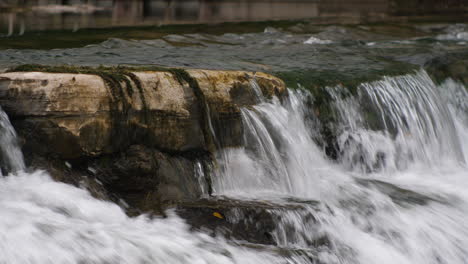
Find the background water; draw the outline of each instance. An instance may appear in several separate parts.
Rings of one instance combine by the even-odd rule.
[[[230,33],[212,34],[198,33],[161,35],[154,39],[143,40],[112,38],[99,43],[71,48],[57,48],[46,50],[32,49],[37,42],[62,42],[46,35],[37,39],[16,39],[6,38],[7,42],[0,42],[0,46],[28,45],[27,48],[5,49],[0,51],[0,69],[27,63],[34,63],[58,65],[66,64],[81,65],[157,65],[161,66],[262,71],[266,72],[299,71],[297,70],[323,72],[323,79],[332,79],[339,75],[349,79],[357,79],[372,72],[387,73],[397,72],[412,65],[421,66],[435,57],[452,52],[465,51],[468,39],[468,28],[466,24],[434,24],[387,26],[321,26],[299,23],[294,23],[281,28],[261,27],[262,32],[252,33]],[[310,42],[311,38],[326,41],[326,43]],[[152,29],[146,31],[151,35]]]

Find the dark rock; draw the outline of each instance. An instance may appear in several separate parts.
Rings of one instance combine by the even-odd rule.
[[[431,60],[427,62],[424,66],[428,72],[435,81],[439,83],[443,81],[448,78],[456,80],[468,85],[468,52],[455,52],[438,56]]]
[[[316,247],[329,245],[329,241],[318,230],[319,224],[313,214],[318,210],[318,204],[313,201],[289,201],[279,204],[268,202],[252,200],[237,200],[221,197],[212,197],[214,198],[188,201],[181,202],[177,204],[176,209],[177,214],[186,220],[195,229],[208,231],[214,236],[221,235],[229,239],[239,240],[257,244],[270,245],[281,245],[286,241],[296,243],[304,243],[304,246],[312,246]],[[317,233],[312,232],[315,229],[309,229],[307,234],[302,234],[300,229],[287,221],[281,222],[283,218],[288,217],[288,214],[296,214],[301,217],[301,224],[316,226]]]
[[[367,187],[372,187],[377,189],[383,193],[388,195],[395,203],[402,206],[421,205],[426,205],[431,202],[447,203],[447,200],[441,197],[436,195],[430,196],[400,187],[390,183],[378,180],[368,179],[356,179],[357,183]]]
[[[126,151],[114,156],[103,157],[93,160],[91,165],[96,171],[96,177],[102,181],[106,187],[114,193],[118,194],[133,207],[137,208],[144,211],[160,210],[160,204],[187,199],[195,199],[204,194],[208,195],[209,183],[208,179],[209,175],[205,175],[204,167],[209,158],[208,153],[198,153],[196,156],[183,153],[177,155],[164,153],[157,150],[141,145],[132,145]]]

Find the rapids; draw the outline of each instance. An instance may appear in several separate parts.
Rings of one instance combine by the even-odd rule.
[[[339,92],[343,87],[330,87],[329,92],[335,97],[335,108],[338,120],[340,158],[337,163],[328,160],[315,142],[311,140],[317,129],[314,113],[305,107],[304,100],[308,96],[301,91],[290,91],[290,96],[286,102],[275,100],[244,111],[245,135],[245,148],[224,150],[222,170],[216,178],[216,193],[247,199],[268,199],[273,200],[288,197],[319,201],[323,208],[314,214],[318,219],[319,232],[327,234],[330,240],[330,246],[318,248],[318,260],[322,263],[464,263],[468,257],[468,202],[466,193],[468,172],[466,160],[467,143],[466,139],[468,93],[463,85],[448,78],[440,87],[434,83],[423,69],[413,74],[395,77],[387,77],[380,81],[360,85],[356,97]],[[285,243],[290,246],[307,248],[304,237],[314,240],[317,230],[309,228],[299,214],[289,214],[277,228],[280,233],[291,233],[291,225],[295,226],[294,231],[300,233]],[[370,120],[381,125],[379,129],[371,129],[365,111],[375,111],[376,120]],[[284,240],[277,240],[278,244],[285,244]]]
[[[4,166],[12,172],[0,181],[0,263],[360,263],[364,264],[387,263],[452,264],[465,263],[468,258],[468,144],[468,92],[461,83],[449,79],[437,86],[424,70],[403,76],[386,77],[379,81],[361,84],[354,95],[339,92],[343,87],[329,87],[337,120],[336,128],[339,153],[337,161],[328,159],[318,136],[320,121],[309,105],[315,99],[305,90],[290,90],[286,99],[262,99],[260,105],[242,110],[244,130],[244,147],[223,149],[217,153],[217,168],[214,174],[214,194],[238,199],[267,201],[275,205],[292,201],[303,204],[316,220],[309,221],[306,213],[295,212],[283,213],[275,225],[274,237],[277,247],[260,248],[238,241],[228,241],[221,237],[212,237],[202,232],[190,231],[189,226],[171,210],[166,218],[146,216],[129,217],[117,205],[93,198],[85,190],[54,181],[43,171],[28,171],[24,166],[14,131],[5,113],[1,112],[1,147]],[[325,236],[327,242],[313,248],[310,242]],[[279,248],[289,250],[291,254],[281,254]],[[303,256],[312,251],[313,258]]]

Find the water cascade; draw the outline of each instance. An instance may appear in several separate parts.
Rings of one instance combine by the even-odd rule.
[[[2,160],[2,172],[6,173],[11,172],[16,172],[20,170],[24,170],[25,168],[23,157],[21,150],[18,145],[16,134],[15,130],[11,124],[7,114],[0,108],[0,149]]]
[[[282,215],[276,225],[275,238],[278,245],[307,249],[320,237],[327,236],[327,243],[316,248],[318,262],[325,263],[464,263],[468,256],[468,225],[468,202],[465,190],[468,173],[466,162],[466,132],[468,124],[466,117],[468,96],[464,85],[449,79],[439,86],[434,83],[424,70],[412,74],[387,78],[358,86],[356,95],[352,95],[341,86],[328,88],[338,122],[336,126],[339,157],[337,161],[329,160],[313,139],[318,130],[315,113],[304,105],[305,92],[292,90],[286,102],[274,100],[243,111],[245,142],[245,147],[224,150],[230,162],[222,164],[222,173],[216,177],[215,188],[217,194],[244,199],[268,200],[274,203],[290,203],[292,198],[306,204],[312,200],[320,204],[309,207],[309,211],[318,219],[314,222],[307,221],[304,213],[290,213]]]
[[[221,263],[259,263],[263,261],[270,263],[281,263],[279,259],[271,254],[259,252],[233,246],[221,238],[215,239],[203,233],[191,232],[189,226],[173,212],[169,210],[167,218],[150,217],[145,215],[133,218],[128,217],[122,209],[115,204],[95,199],[85,190],[66,184],[54,181],[45,171],[26,172],[21,151],[17,144],[16,134],[5,112],[1,111],[0,116],[1,148],[3,165],[12,173],[0,180],[0,262],[24,264],[29,263],[179,263],[198,263],[202,264]],[[203,176],[201,164],[197,163],[195,174],[199,177]]]
[[[346,101],[356,101],[347,105],[346,109],[341,108],[339,112],[342,123],[342,133],[338,141],[343,152],[343,162],[350,167],[357,165],[358,156],[367,169],[380,165],[384,169],[396,169],[418,164],[434,165],[447,161],[464,162],[464,156],[456,129],[454,119],[450,113],[446,101],[440,99],[446,92],[444,88],[438,89],[424,70],[416,74],[395,77],[391,78],[387,77],[380,81],[360,85],[357,98],[347,98]],[[368,128],[370,127],[378,132],[372,133]]]
[[[314,100],[308,92],[291,90],[286,98],[262,99],[259,105],[242,109],[244,147],[219,149],[217,165],[212,179],[214,195],[249,201],[261,201],[270,205],[267,210],[275,219],[272,237],[275,245],[260,249],[243,241],[227,241],[221,237],[214,238],[203,233],[189,231],[189,226],[170,210],[168,218],[152,218],[144,215],[130,219],[117,205],[94,199],[84,190],[51,180],[45,172],[26,173],[14,132],[5,113],[1,115],[2,153],[5,165],[16,174],[0,179],[0,255],[4,263],[312,263],[418,263],[422,264],[465,263],[468,258],[468,186],[468,146],[466,140],[468,128],[468,94],[464,85],[450,79],[439,85],[434,84],[424,70],[412,74],[387,78],[360,85],[355,94],[343,92],[344,87],[328,87],[336,117],[337,161],[328,158],[317,140],[320,126],[319,117],[307,103]],[[239,212],[232,221],[241,221],[247,217]],[[278,249],[289,251],[289,256],[282,255]],[[253,83],[256,92],[261,98],[261,92]],[[201,175],[202,168],[193,173]]]

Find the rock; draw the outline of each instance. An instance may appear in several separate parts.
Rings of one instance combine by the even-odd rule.
[[[435,194],[431,196],[407,189],[398,186],[384,181],[369,179],[356,179],[356,182],[361,185],[378,189],[378,190],[387,195],[397,204],[403,207],[408,207],[418,205],[426,205],[431,202],[446,204],[451,203],[447,199],[442,196]]]
[[[283,245],[287,244],[286,242],[297,245],[301,243],[303,247],[313,246],[314,247],[329,245],[329,241],[319,232],[320,224],[317,220],[314,215],[319,209],[319,204],[315,201],[287,201],[280,203],[273,203],[264,201],[252,200],[239,200],[223,197],[213,197],[209,199],[202,199],[179,202],[176,206],[176,213],[183,218],[196,230],[209,230],[213,236],[221,235],[229,239],[233,239],[257,244],[270,245]],[[288,215],[300,216],[303,222],[296,226],[293,220],[289,222]],[[309,226],[307,233],[303,233],[302,226]]]
[[[453,79],[461,82],[468,86],[468,53],[465,51],[459,51],[445,54],[436,57],[426,63],[425,67],[428,72],[435,81],[440,83],[449,77]]]
[[[205,141],[206,133],[202,118],[206,114],[201,107],[206,104],[210,106],[210,116],[216,118],[221,123],[231,124],[225,129],[233,128],[232,133],[220,133],[221,137],[228,136],[237,137],[241,131],[240,106],[254,105],[257,101],[249,82],[255,78],[266,96],[285,94],[285,86],[279,79],[260,73],[209,71],[193,70],[188,72],[198,81],[201,94],[197,95],[187,82],[179,80],[169,72],[134,72],[135,80],[121,83],[121,91],[117,91],[99,77],[94,75],[69,73],[15,72],[0,74],[0,103],[18,128],[19,133],[29,142],[39,138],[46,152],[59,155],[64,158],[74,159],[85,156],[90,157],[116,152],[126,148],[132,144],[142,144],[171,152],[178,152],[199,149],[209,150]]]
[[[0,73],[0,104],[8,114],[20,138],[27,164],[33,168],[45,169],[51,172],[54,178],[74,185],[85,185],[95,197],[118,201],[122,199],[137,211],[159,210],[160,205],[182,200],[193,199],[211,193],[209,169],[215,149],[227,146],[238,146],[242,144],[242,123],[240,107],[247,107],[258,103],[262,97],[285,96],[287,92],[284,82],[268,74],[238,71],[181,70],[175,69],[146,69],[133,72],[128,69],[116,68],[60,67],[34,66],[21,67],[21,72]],[[36,67],[43,72],[28,72]],[[95,182],[103,183],[101,188]],[[94,168],[91,174],[89,168]],[[71,166],[64,166],[65,162]]]
[[[195,158],[187,155],[172,155],[141,145],[132,145],[125,151],[113,157],[103,157],[93,160],[90,166],[96,169],[96,176],[112,193],[116,193],[133,207],[145,212],[150,211],[154,211],[161,212],[160,204],[174,201],[190,199],[196,199],[204,194],[208,196],[209,186],[209,175],[205,175],[205,163],[209,162],[208,154],[198,153]]]
[[[239,107],[254,105],[260,102],[259,95],[269,98],[273,96],[281,97],[287,93],[286,87],[283,81],[270,75],[262,73],[250,73],[238,71],[222,71],[224,72],[205,70],[187,70],[188,73],[197,80],[202,94],[207,105],[211,123],[209,125],[213,128],[215,139],[222,147],[242,145],[243,131]],[[255,87],[259,89],[252,89]]]
[[[13,120],[21,120],[19,126],[26,129],[18,129],[20,133],[28,128],[34,129],[34,133],[40,136],[22,133],[28,143],[30,137],[43,141],[49,153],[53,153],[69,159],[85,156],[96,156],[106,153],[112,153],[125,148],[134,141],[142,141],[158,148],[179,151],[195,148],[204,148],[203,136],[197,118],[199,113],[195,103],[196,99],[190,87],[181,84],[167,72],[143,73],[134,74],[141,80],[141,91],[132,87],[133,91],[124,86],[124,98],[116,99],[115,93],[99,76],[79,74],[43,73],[5,73],[0,76],[0,102]]]
[[[79,164],[74,163],[73,165],[67,161],[42,156],[35,154],[30,154],[28,157],[31,170],[32,169],[46,169],[48,173],[54,180],[67,183],[82,188],[87,189],[93,197],[103,200],[117,200],[96,176],[88,167],[84,167]]]

